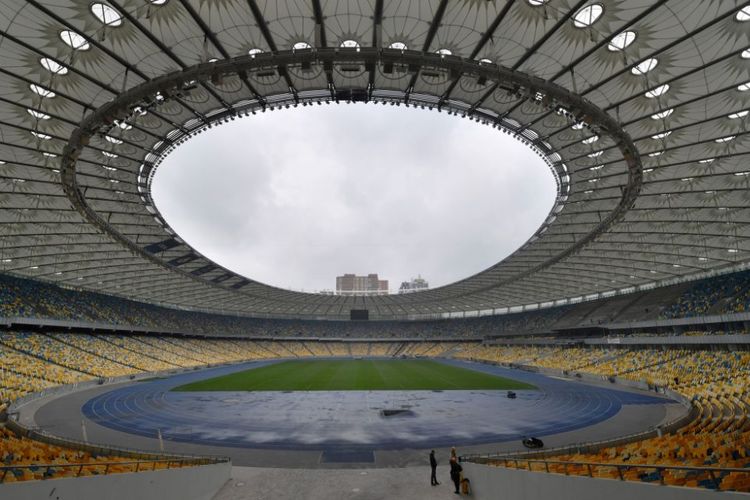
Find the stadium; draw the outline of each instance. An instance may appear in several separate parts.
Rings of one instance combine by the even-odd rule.
[[[604,498],[683,499],[750,498],[750,135],[750,2],[734,0],[291,0],[3,0],[0,15],[0,493],[2,499],[89,499],[434,498],[585,499]],[[252,121],[273,111],[296,115],[337,103],[372,113],[383,106],[481,124],[532,152],[556,186],[552,208],[523,244],[487,268],[447,284],[406,293],[347,294],[303,292],[268,284],[209,257],[174,228],[153,197],[156,174],[175,153],[237,121]],[[437,484],[428,484],[431,449],[437,458]]]

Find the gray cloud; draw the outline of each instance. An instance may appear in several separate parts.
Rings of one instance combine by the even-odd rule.
[[[554,181],[545,164],[528,148],[488,127],[440,113],[370,105],[332,105],[263,114],[230,123],[196,137],[174,152],[161,166],[154,181],[154,197],[160,211],[175,230],[200,252],[234,271],[272,285],[310,291],[334,288],[335,276],[347,272],[362,274],[377,272],[395,289],[403,281],[420,273],[434,286],[444,285],[483,270],[514,251],[535,231],[550,210],[555,196]]]

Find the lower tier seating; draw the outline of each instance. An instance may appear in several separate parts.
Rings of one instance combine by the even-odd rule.
[[[561,473],[617,479],[622,479],[725,490],[750,491],[750,473],[717,472],[659,469],[644,467],[648,465],[688,467],[750,468],[750,351],[668,349],[584,348],[468,345],[459,353],[460,357],[507,363],[515,362],[532,366],[590,373],[642,381],[675,390],[691,399],[699,413],[688,426],[674,433],[619,446],[606,447],[595,453],[566,454],[548,457],[549,463],[497,460],[494,465]],[[629,468],[587,464],[618,464]]]
[[[88,380],[251,360],[340,356],[356,357],[375,356],[443,356],[585,373],[636,380],[672,389],[691,399],[696,409],[695,421],[678,432],[624,445],[604,448],[594,453],[561,455],[554,458],[563,464],[549,464],[550,471],[604,477],[663,482],[678,485],[750,491],[747,474],[729,472],[718,474],[648,469],[644,465],[746,468],[750,466],[750,352],[741,350],[669,348],[579,347],[532,345],[491,345],[472,342],[421,342],[375,341],[366,342],[249,340],[240,338],[206,338],[157,335],[134,335],[12,332],[0,334],[0,401],[11,401],[24,395],[58,385]],[[39,469],[17,469],[10,481],[39,478],[51,474],[74,474],[68,469],[44,469],[45,464],[91,462],[80,474],[97,473],[96,460],[111,463],[130,459],[111,457],[94,457],[79,451],[48,445],[17,436],[4,428],[0,443],[0,456],[6,465],[40,465]],[[578,462],[630,466],[619,470],[611,465],[579,466]],[[112,465],[108,472],[131,470],[126,466]],[[499,461],[495,464],[512,466],[516,463]],[[518,466],[529,467],[522,460]]]

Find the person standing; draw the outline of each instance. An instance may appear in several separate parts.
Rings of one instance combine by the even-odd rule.
[[[435,450],[431,450],[431,452],[429,456],[431,469],[431,485],[433,486],[441,484],[437,481],[436,474],[437,462],[435,456]]]
[[[459,490],[460,486],[462,468],[458,461],[457,457],[452,456],[450,460],[450,476],[455,486],[454,494],[460,494]]]

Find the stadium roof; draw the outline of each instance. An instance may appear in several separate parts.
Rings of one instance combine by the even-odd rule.
[[[741,267],[749,259],[750,143],[750,2],[687,0],[354,0],[343,2],[320,0],[113,0],[101,3],[64,0],[2,0],[0,48],[0,270],[66,285],[184,307],[272,316],[347,317],[350,309],[368,308],[372,318],[428,317],[544,306]],[[557,202],[546,222],[521,249],[487,270],[453,284],[418,293],[364,298],[308,294],[275,288],[235,274],[206,259],[175,235],[153,206],[149,183],[162,158],[189,137],[221,122],[281,107],[312,105],[332,101],[358,101],[432,108],[484,122],[527,143],[549,164],[558,182]]]

